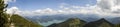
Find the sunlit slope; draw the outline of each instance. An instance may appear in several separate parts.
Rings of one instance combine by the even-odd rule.
[[[42,26],[36,23],[34,23],[25,19],[22,17],[18,15],[13,15],[11,18],[11,23],[14,23],[15,27],[42,27]]]
[[[57,24],[53,24],[47,27],[82,27],[86,22],[77,18],[71,18],[61,23]]]

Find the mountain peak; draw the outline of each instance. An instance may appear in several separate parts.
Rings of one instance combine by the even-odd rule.
[[[103,18],[97,21],[98,22],[109,22],[105,19]]]
[[[82,20],[81,20],[78,18],[71,18],[61,23],[57,24],[53,24],[47,27],[82,27],[86,22]]]
[[[66,21],[72,21],[81,20],[78,18],[71,18]]]
[[[67,20],[81,20],[78,18],[70,18]]]
[[[109,26],[112,27],[114,25],[112,24],[105,19],[103,18],[101,19],[96,21],[90,22],[84,25],[86,26],[83,27],[89,27],[87,26],[91,27],[95,27],[104,26],[106,27]],[[106,24],[107,26],[105,26]]]
[[[100,20],[107,20],[105,18],[101,18]]]

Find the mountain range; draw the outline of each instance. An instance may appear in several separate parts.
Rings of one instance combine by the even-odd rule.
[[[113,24],[117,24],[120,23],[120,20],[119,19],[120,17],[114,17],[109,16],[105,17],[100,17],[97,15],[89,15],[77,14],[71,14],[67,15],[63,14],[60,14],[56,15],[41,15],[29,16],[22,16],[28,20],[33,21],[31,22],[39,23],[43,25],[47,26],[54,23],[59,23],[63,22],[70,18],[78,18],[82,20],[86,21],[86,23],[98,20],[102,18],[106,19],[108,21]],[[56,22],[56,21],[57,21],[58,22]],[[48,25],[45,25],[46,24]]]
[[[46,27],[120,27],[120,23],[118,24],[113,24],[108,21],[107,20],[103,18],[98,20],[87,23],[86,22],[86,21],[78,19],[79,18],[71,18],[61,23],[55,23],[48,26]]]

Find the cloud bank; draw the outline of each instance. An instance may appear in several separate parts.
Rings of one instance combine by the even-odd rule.
[[[51,8],[40,9],[31,11],[27,10],[22,11],[20,10],[18,9],[20,8],[14,7],[8,8],[7,14],[8,13],[13,13],[11,11],[15,9],[18,11],[16,11],[17,13],[15,14],[24,15],[22,16],[27,15],[50,15],[63,14],[96,14],[102,16],[116,16],[120,17],[120,7],[119,9],[120,5],[120,1],[119,3],[120,0],[97,0],[97,3],[94,5],[86,4],[86,7],[78,6],[71,5],[63,3],[65,4],[62,3],[62,5],[60,5],[60,8],[62,9],[55,10]],[[65,7],[67,5],[70,7]]]

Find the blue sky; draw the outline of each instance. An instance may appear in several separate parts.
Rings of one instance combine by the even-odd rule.
[[[25,14],[31,15],[36,14],[44,15],[42,14],[77,14],[75,13],[84,14],[91,14],[89,13],[94,14],[102,15],[103,14],[110,16],[109,15],[113,14],[117,16],[120,12],[119,10],[120,10],[119,6],[120,8],[120,4],[119,0],[15,0],[15,2],[11,2],[11,0],[9,0],[5,2],[8,2],[8,6],[9,4],[8,8],[8,12],[9,14],[11,10],[14,10],[14,7],[18,12],[18,14],[22,14],[20,13]],[[88,4],[90,6],[85,6]],[[63,6],[63,8],[60,7]],[[101,13],[102,11],[102,14]]]
[[[15,6],[19,8],[21,10],[32,10],[41,9],[48,8],[57,9],[61,9],[59,8],[61,4],[65,3],[66,4],[78,6],[85,6],[87,4],[93,5],[96,4],[96,0],[16,0],[16,2],[11,2],[9,3],[9,7],[7,8]]]

